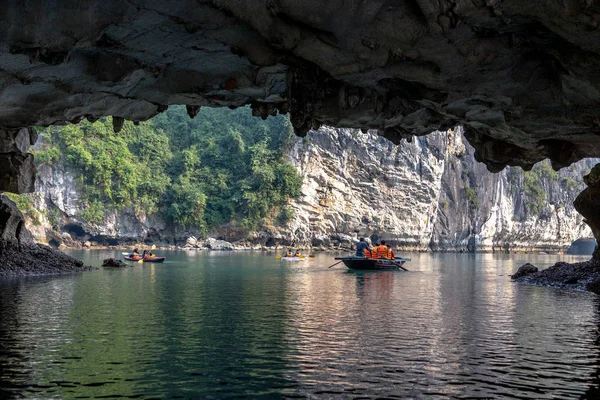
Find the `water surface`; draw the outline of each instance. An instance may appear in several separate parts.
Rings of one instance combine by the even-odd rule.
[[[166,252],[167,264],[139,264],[127,269],[107,269],[72,275],[0,280],[0,397],[51,398],[407,398],[595,398],[600,380],[599,302],[594,294],[513,284],[507,277],[526,261],[544,267],[558,260],[559,256],[436,254],[411,254],[410,271],[348,272],[342,265],[326,268],[334,262],[330,253],[306,262],[287,263],[263,253]],[[97,267],[105,257],[121,255],[111,251],[79,251],[71,254]],[[583,258],[562,256],[569,261]]]

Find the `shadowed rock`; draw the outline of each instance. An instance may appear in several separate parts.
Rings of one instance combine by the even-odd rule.
[[[93,269],[92,267],[87,267],[81,262],[47,246],[36,244],[31,235],[24,227],[24,220],[23,216],[14,203],[4,196],[0,196],[0,276],[37,275],[77,272]]]
[[[585,262],[571,264],[564,262],[558,262],[547,269],[532,273],[516,278],[515,281],[521,283],[543,286],[547,286],[566,289],[583,290],[590,290],[600,295],[600,269],[594,261],[587,261]],[[520,268],[518,272],[513,276],[518,275],[522,268],[528,265],[534,268],[530,263]],[[532,270],[529,266],[527,270]]]
[[[534,273],[538,272],[538,268],[533,265],[529,263],[525,263],[527,264],[522,265],[515,274],[511,275],[511,279],[517,279],[524,276]]]
[[[122,261],[117,259],[111,258],[110,258],[103,260],[103,262],[102,267],[109,268],[125,268],[129,266]]]
[[[598,106],[600,102],[600,79],[597,66],[600,62],[600,7],[597,2],[532,0],[427,2],[374,0],[366,2],[325,1],[152,1],[80,0],[75,8],[70,0],[48,2],[7,2],[0,14],[0,127],[16,129],[29,126],[56,124],[113,115],[117,131],[121,120],[142,121],[151,118],[170,104],[190,104],[190,116],[195,116],[195,108],[252,105],[253,113],[262,118],[289,111],[295,131],[300,135],[322,125],[375,129],[395,143],[460,124],[465,126],[466,136],[491,171],[498,171],[507,165],[519,165],[526,169],[548,157],[558,169],[584,157],[600,157]]]

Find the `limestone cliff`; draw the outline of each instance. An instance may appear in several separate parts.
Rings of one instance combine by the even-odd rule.
[[[99,245],[114,245],[136,243],[145,240],[167,240],[166,227],[164,221],[157,215],[148,216],[141,212],[137,212],[129,208],[108,212],[101,221],[96,223],[86,222],[83,213],[87,205],[82,199],[74,173],[59,163],[55,165],[40,165],[38,169],[35,192],[29,196],[33,201],[32,208],[40,212],[33,212],[27,220],[27,227],[38,242],[47,244],[73,246],[77,246],[87,242]]]
[[[555,173],[545,162],[526,174],[519,168],[508,168],[500,174],[489,173],[484,165],[475,161],[473,148],[465,141],[461,128],[416,138],[411,142],[397,146],[372,131],[364,133],[359,130],[336,128],[322,128],[294,141],[287,157],[304,177],[301,196],[289,205],[295,215],[286,227],[275,227],[254,234],[253,244],[286,244],[324,246],[350,244],[360,235],[376,239],[384,238],[398,248],[408,250],[461,251],[526,251],[531,250],[562,251],[576,239],[593,237],[590,230],[572,206],[573,200],[582,189],[581,176],[595,164],[594,160],[585,160]],[[183,242],[187,233],[173,234],[158,215],[149,216],[127,209],[107,214],[101,223],[86,223],[82,215],[85,206],[78,191],[74,174],[60,165],[40,166],[34,199],[36,208],[43,211],[35,218],[29,218],[28,227],[39,242],[71,245],[87,241],[102,245],[126,244],[147,241],[173,243],[178,239]],[[225,227],[214,234],[229,240],[240,240],[239,232]]]
[[[591,160],[582,161],[556,174],[545,163],[526,174],[519,168],[508,168],[500,174],[490,174],[483,165],[475,161],[473,148],[464,140],[462,129],[439,132],[396,146],[371,131],[367,133],[351,129],[324,128],[309,133],[307,139],[297,139],[288,157],[304,176],[302,196],[292,204],[295,216],[289,227],[294,240],[315,245],[344,242],[356,236],[369,236],[374,240],[384,238],[399,248],[409,250],[461,251],[492,250],[535,250],[556,251],[565,249],[574,239],[592,237],[592,233],[572,205],[574,198],[582,188],[581,175],[595,163]]]

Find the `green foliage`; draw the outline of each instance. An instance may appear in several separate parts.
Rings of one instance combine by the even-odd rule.
[[[539,215],[542,210],[543,210],[546,199],[546,194],[542,187],[542,183],[540,177],[537,172],[532,170],[524,173],[524,191],[526,198],[526,205],[532,215]]]
[[[581,189],[582,183],[574,179],[569,177],[566,177],[561,180],[561,184],[566,191],[572,192],[581,191]]]
[[[64,155],[66,164],[79,174],[77,178],[84,196],[84,201],[95,206],[94,210],[85,210],[83,219],[98,222],[100,204],[105,204],[110,208],[118,209],[129,206],[137,210],[144,210],[149,214],[156,212],[170,180],[164,171],[171,156],[167,139],[160,132],[155,132],[150,123],[141,124],[137,127],[128,121],[120,133],[113,133],[111,118],[107,118],[93,124],[85,121],[77,125],[70,125],[63,127],[52,127],[47,129],[47,140],[54,148],[46,150],[47,154],[59,147]]]
[[[47,217],[50,224],[53,227],[57,225],[58,225],[60,219],[61,213],[58,209],[51,209],[48,213]]]
[[[81,217],[85,222],[90,223],[97,223],[101,222],[104,216],[105,212],[104,206],[102,202],[96,199],[97,200],[93,200],[86,204],[81,215]]]
[[[515,194],[518,187],[520,187],[521,178],[523,175],[523,171],[521,168],[517,167],[510,167],[508,168],[507,169],[507,179],[510,186],[509,187],[509,191],[511,195]]]
[[[540,178],[550,181],[558,181],[560,178],[558,173],[552,169],[550,163],[547,161],[543,161],[533,166],[532,172],[536,173]]]
[[[31,198],[24,194],[17,194],[6,192],[2,194],[9,199],[14,202],[17,207],[25,217],[30,219],[34,225],[41,225],[40,217],[40,213],[36,209]]]
[[[467,185],[466,186],[465,184],[464,189],[466,193],[466,196],[469,201],[469,203],[472,207],[477,208],[478,204],[477,195],[474,189]]]
[[[285,225],[294,218],[294,211],[291,209],[286,207],[282,209],[277,218],[278,222],[283,225]]]
[[[172,107],[151,121],[137,125],[127,122],[119,133],[113,133],[110,117],[92,124],[86,121],[76,125],[49,128],[44,131],[42,149],[35,154],[38,164],[56,162],[61,153],[66,164],[75,172],[83,194],[84,211],[81,217],[88,222],[99,222],[107,211],[127,207],[151,213],[160,213],[173,225],[188,229],[196,229],[201,235],[214,226],[231,223],[253,229],[281,215],[289,199],[299,195],[302,179],[284,156],[293,134],[288,118],[281,117],[270,118],[265,121],[254,117],[247,108],[236,110],[203,108],[195,119],[189,119],[184,107]]]

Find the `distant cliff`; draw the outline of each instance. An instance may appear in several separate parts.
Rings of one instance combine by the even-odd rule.
[[[316,246],[342,243],[359,236],[368,236],[373,240],[385,239],[400,249],[446,251],[526,251],[531,250],[562,251],[578,238],[592,237],[591,232],[571,203],[582,189],[581,176],[595,164],[594,160],[584,160],[557,173],[545,161],[526,174],[521,168],[508,168],[497,174],[488,173],[484,165],[475,161],[473,148],[464,140],[461,130],[439,132],[395,146],[372,131],[365,133],[351,129],[322,128],[295,142],[288,157],[304,177],[302,196],[293,203],[294,217],[288,229],[278,231],[281,236],[300,242],[309,242]]]
[[[597,161],[585,160],[556,173],[545,163],[539,163],[530,173],[517,168],[508,168],[497,174],[490,174],[483,165],[475,161],[473,148],[464,140],[461,130],[434,133],[396,146],[371,131],[363,134],[360,130],[327,128],[309,133],[306,138],[295,138],[287,157],[304,178],[300,197],[289,204],[293,214],[285,225],[275,222],[245,238],[242,230],[230,226],[214,229],[210,234],[227,240],[266,245],[281,244],[286,245],[326,247],[352,244],[359,235],[369,237],[373,240],[385,239],[396,247],[405,250],[463,251],[563,251],[576,239],[593,237],[591,232],[571,203],[582,189],[581,176]],[[36,194],[32,197],[36,212],[29,213],[28,226],[39,242],[70,245],[88,241],[103,245],[130,244],[140,242],[182,243],[190,232],[174,232],[159,215],[149,215],[130,209],[107,213],[100,223],[86,223],[75,172],[68,170],[59,163],[53,166],[42,165],[39,169]]]

